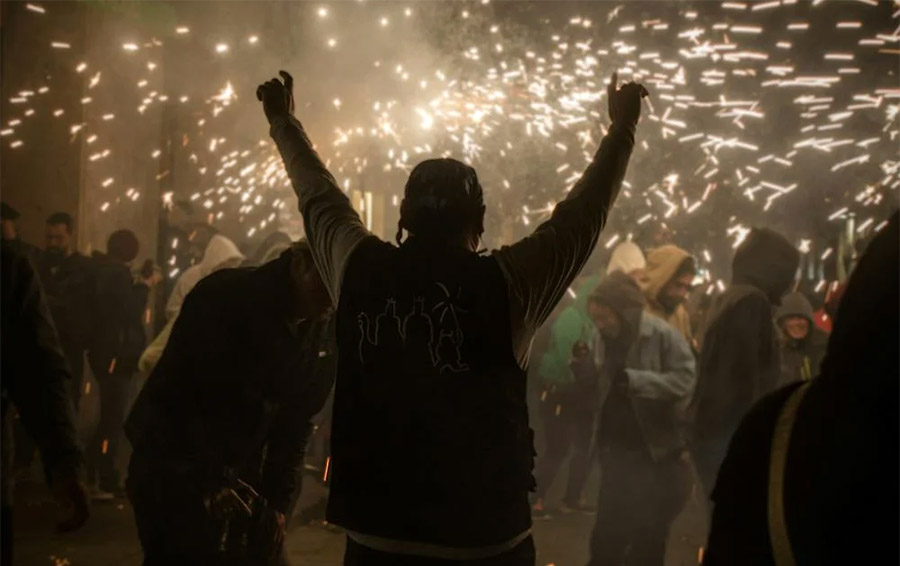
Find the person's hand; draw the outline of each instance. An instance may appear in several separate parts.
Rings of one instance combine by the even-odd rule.
[[[641,110],[641,99],[650,94],[641,84],[632,82],[627,83],[620,88],[617,88],[618,74],[613,72],[607,91],[610,117],[613,122],[633,127],[637,124]]]
[[[279,74],[284,81],[274,78],[258,86],[256,93],[257,97],[263,104],[263,109],[270,124],[276,119],[280,117],[293,115],[294,111],[293,88],[293,79],[291,75],[285,71],[281,70]]]
[[[628,393],[629,389],[629,378],[626,369],[623,367],[616,370],[612,375],[612,386],[621,392]]]
[[[75,476],[57,480],[51,487],[54,497],[57,501],[64,515],[62,519],[57,523],[58,532],[69,532],[81,528],[86,522],[89,516],[87,492],[84,487]]]
[[[571,354],[574,359],[579,359],[587,357],[590,352],[587,343],[583,340],[577,340],[573,345]]]

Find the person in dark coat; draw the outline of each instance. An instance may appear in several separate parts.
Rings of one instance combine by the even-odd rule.
[[[19,235],[18,231],[17,222],[20,217],[20,213],[5,202],[0,202],[0,240],[26,257],[36,266],[40,263],[41,251],[36,247],[22,240]]]
[[[73,249],[73,219],[68,213],[58,212],[48,217],[46,224],[46,246],[39,265],[39,273],[46,292],[50,309],[66,359],[72,372],[70,387],[76,413],[83,390],[82,386],[85,355],[92,330],[93,280],[91,261]]]
[[[147,566],[174,564],[265,564],[281,555],[285,524],[298,498],[305,445],[311,431],[311,418],[322,408],[333,384],[331,328],[327,315],[332,305],[314,265],[307,243],[298,243],[282,253],[280,257],[260,267],[223,269],[202,280],[188,295],[161,358],[136,400],[124,428],[133,448],[126,488],[132,503]],[[227,505],[245,506],[224,496],[233,488],[247,505],[247,514],[231,516]],[[223,535],[228,539],[227,551],[219,551]],[[246,547],[241,546],[245,536],[253,542]]]
[[[773,305],[777,305],[794,278],[799,261],[799,253],[786,238],[770,229],[753,228],[737,249],[732,266],[732,283],[726,291],[715,298],[706,319],[706,326],[701,336],[697,387],[691,410],[694,420],[694,455],[700,478],[708,495],[732,434],[743,416],[754,402],[777,387],[780,371],[778,345],[774,323]]]
[[[100,419],[86,450],[89,484],[98,480],[94,494],[95,499],[106,500],[122,492],[120,473],[116,464],[125,409],[128,382],[137,368],[137,363],[145,345],[143,322],[151,280],[136,281],[129,267],[139,252],[139,242],[130,230],[120,230],[109,236],[106,254],[95,253],[91,260],[94,277],[93,328],[88,349],[88,362],[99,387],[100,403]]]
[[[533,235],[485,256],[477,252],[484,227],[483,191],[474,168],[451,158],[425,160],[413,169],[404,189],[396,246],[372,236],[314,149],[294,114],[291,75],[283,75],[260,86],[257,91],[297,197],[316,264],[337,307],[336,326],[339,359],[334,402],[329,520],[347,531],[346,565],[532,565],[535,559],[528,494],[534,487],[532,472],[534,451],[526,404],[526,375],[531,339],[590,257],[621,184],[632,151],[644,88],[636,83],[616,89],[615,76],[607,91],[612,125],[583,176]]]
[[[896,449],[900,442],[900,365],[896,351],[900,338],[900,275],[900,217],[895,213],[886,227],[872,241],[852,275],[839,308],[819,376],[810,381],[790,384],[761,399],[743,420],[733,438],[713,492],[714,508],[704,566],[811,566],[897,564],[900,559],[896,538],[900,528],[900,465]]]
[[[815,326],[812,306],[807,298],[800,292],[794,292],[784,296],[776,312],[776,324],[780,332],[781,373],[779,386],[799,380],[807,380],[818,374],[820,364],[824,356],[829,335]]]
[[[14,406],[24,427],[39,448],[47,481],[57,499],[68,510],[68,517],[57,526],[62,530],[73,530],[83,525],[88,518],[87,497],[79,478],[83,456],[77,443],[73,416],[67,388],[69,373],[39,280],[31,262],[19,249],[4,242],[0,248],[0,286],[2,325],[0,329],[1,370],[0,393],[2,397],[2,429],[0,482],[2,493],[2,540],[0,546],[3,564],[12,564],[13,556],[12,522],[12,493],[13,489],[11,415]]]

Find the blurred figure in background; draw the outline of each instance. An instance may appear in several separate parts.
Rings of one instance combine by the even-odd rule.
[[[646,312],[643,293],[635,281],[621,273],[613,273],[597,287],[590,298],[592,319],[603,338],[605,356],[599,370],[603,396],[598,437],[602,474],[597,506],[597,518],[591,541],[591,566],[616,566],[625,562],[631,566],[663,566],[669,527],[688,500],[692,483],[685,432],[685,412],[695,386],[695,362],[690,347],[678,331],[660,318]],[[572,368],[577,373],[597,371],[592,360],[575,357]]]
[[[897,534],[900,529],[897,446],[900,442],[900,386],[897,347],[900,342],[900,305],[898,301],[900,253],[900,219],[895,212],[887,226],[874,238],[851,276],[838,312],[819,376],[808,382],[795,382],[761,399],[743,420],[730,445],[712,496],[715,505],[704,566],[762,566],[792,564],[799,566],[842,566],[852,564],[898,564]]]
[[[66,510],[68,516],[57,526],[61,530],[78,529],[88,518],[87,495],[79,480],[82,463],[81,451],[77,444],[71,404],[67,389],[69,373],[35,269],[28,258],[19,249],[4,242],[0,248],[0,285],[2,324],[0,330],[2,370],[0,389],[2,396],[2,429],[0,482],[2,493],[2,539],[0,549],[3,564],[13,564],[13,527],[12,498],[14,486],[12,468],[13,443],[10,425],[12,406],[17,410],[22,423],[39,448],[47,482],[57,500]]]
[[[94,285],[91,261],[73,249],[73,219],[68,213],[58,212],[49,216],[46,223],[46,243],[39,267],[39,271],[46,293],[49,306],[72,377],[69,383],[76,414],[83,391],[84,360],[93,328]]]
[[[165,326],[141,354],[139,362],[139,368],[143,374],[148,375],[158,362],[165,348],[182,305],[187,296],[200,280],[222,269],[237,267],[241,265],[245,258],[234,243],[226,237],[220,234],[216,234],[211,237],[200,262],[192,266],[185,271],[175,284],[174,289],[167,302],[165,314],[167,321]]]
[[[202,258],[199,263],[187,269],[178,280],[167,302],[166,309],[166,321],[176,318],[183,302],[188,294],[200,280],[218,270],[226,268],[237,267],[244,261],[245,257],[231,240],[220,234],[214,234],[208,241],[203,253]]]
[[[695,459],[701,480],[708,496],[731,437],[742,417],[754,402],[777,387],[780,374],[779,348],[774,323],[773,305],[777,305],[794,280],[800,254],[784,236],[766,228],[753,228],[736,251],[732,266],[732,283],[724,294],[716,296],[707,317],[699,363],[697,389],[692,405],[694,421]]]
[[[838,310],[841,299],[846,288],[846,283],[836,282],[828,286],[824,303],[822,307],[814,312],[814,322],[819,329],[827,333],[831,332],[833,324],[833,320]]]
[[[784,296],[776,312],[776,323],[780,333],[781,376],[779,382],[779,387],[798,380],[805,381],[819,374],[819,367],[824,357],[829,335],[814,325],[812,307],[807,298],[800,292],[793,292]]]
[[[108,238],[106,254],[96,252],[92,259],[95,278],[94,328],[88,350],[88,361],[99,387],[100,415],[96,430],[86,448],[89,484],[95,487],[93,497],[98,500],[107,500],[122,492],[120,473],[116,467],[129,381],[137,368],[138,360],[145,345],[143,321],[151,279],[136,281],[130,268],[139,251],[139,241],[130,230],[118,230]]]
[[[647,311],[652,314],[666,321],[681,334],[692,348],[696,348],[688,312],[684,304],[693,286],[693,282],[696,272],[696,264],[694,259],[688,252],[671,244],[667,244],[651,250],[648,254],[644,276],[639,280],[647,301]]]
[[[564,309],[555,319],[551,328],[549,345],[538,366],[541,418],[545,434],[545,452],[539,456],[535,471],[536,487],[532,512],[536,517],[546,514],[545,497],[568,453],[572,451],[566,489],[561,508],[563,512],[590,509],[581,496],[591,465],[592,439],[596,428],[595,421],[598,408],[597,372],[575,374],[569,366],[574,356],[591,358],[597,367],[601,364],[603,351],[599,335],[591,317],[591,310],[596,306],[588,299],[603,277],[599,273],[585,278],[578,288],[574,304]],[[645,259],[639,247],[633,242],[625,241],[616,246],[607,265],[606,276],[617,271],[636,279],[644,275]]]
[[[11,206],[4,202],[0,202],[0,238],[2,242],[15,249],[30,260],[36,267],[39,263],[39,259],[41,254],[38,248],[21,240],[18,233],[17,221],[20,217],[19,212]]]
[[[644,275],[647,262],[639,246],[630,240],[619,244],[614,248],[607,266],[606,273],[608,275],[614,272],[622,272],[639,282]],[[599,278],[597,278],[595,284],[599,283]]]
[[[281,560],[284,529],[299,495],[305,447],[311,431],[311,418],[322,408],[334,382],[332,328],[327,318],[332,305],[305,241],[283,252],[280,257],[258,268],[223,269],[202,280],[187,298],[173,328],[168,346],[136,401],[125,428],[134,449],[127,483],[147,566],[178,564],[263,566]]]
[[[283,251],[292,245],[292,240],[288,235],[280,231],[275,231],[266,236],[252,255],[252,256],[245,261],[245,265],[259,266],[277,258]]]
[[[579,287],[574,304],[563,310],[552,325],[550,344],[539,365],[538,372],[540,383],[540,413],[545,435],[545,451],[538,457],[535,473],[536,487],[532,515],[539,516],[546,514],[545,497],[566,457],[572,451],[566,489],[562,504],[562,512],[571,512],[585,507],[581,495],[590,467],[591,440],[593,436],[598,397],[596,375],[578,376],[569,368],[574,350],[583,356],[600,356],[599,335],[590,317],[589,296],[598,283],[599,276],[591,276]]]

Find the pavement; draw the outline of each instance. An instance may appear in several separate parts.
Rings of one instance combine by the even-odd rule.
[[[57,510],[46,489],[39,482],[32,480],[19,485],[16,495],[15,522],[15,549],[17,566],[141,566],[142,556],[131,509],[126,499],[92,504],[90,522],[76,533],[58,534],[53,531]],[[563,514],[555,513],[549,518],[535,520],[534,532],[538,554],[537,566],[584,566],[587,561],[588,544],[594,516],[586,513]],[[285,540],[290,563],[296,566],[339,566],[342,562],[344,535],[334,527],[312,526],[293,526]],[[688,505],[673,527],[668,546],[666,566],[695,566],[705,527],[703,508],[695,498]],[[301,506],[308,507],[324,494],[322,488],[313,482],[307,482]]]

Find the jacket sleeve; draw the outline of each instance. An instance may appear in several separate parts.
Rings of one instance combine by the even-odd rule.
[[[299,207],[316,266],[331,295],[334,305],[338,304],[341,282],[349,257],[360,242],[371,235],[364,225],[348,199],[315,151],[302,126],[294,117],[277,119],[271,126],[270,133],[276,144],[281,155],[294,190],[298,197]]]
[[[581,270],[594,248],[611,206],[619,192],[634,145],[634,129],[614,123],[603,140],[592,162],[564,200],[557,204],[550,218],[536,229],[534,233],[513,245],[504,247],[494,253],[507,281],[514,315],[525,322],[525,329],[534,329],[543,323],[563,294]]]
[[[291,506],[294,496],[301,488],[303,465],[306,446],[312,430],[312,424],[306,411],[284,406],[279,412],[271,426],[272,433],[267,444],[266,457],[260,484],[260,494],[267,499],[269,506],[286,514]]]
[[[626,370],[629,380],[629,389],[633,396],[640,398],[677,401],[686,400],[692,396],[696,384],[695,361],[694,357],[689,346],[680,333],[667,326],[665,330],[660,336],[660,353],[662,362],[660,371],[630,369]]]
[[[48,482],[77,474],[81,465],[81,452],[77,444],[73,413],[66,385],[70,373],[61,350],[44,294],[31,263],[26,258],[19,258],[12,270],[17,274],[12,291],[13,307],[19,310],[14,313],[4,313],[4,317],[11,316],[15,322],[10,328],[15,346],[4,350],[3,355],[15,357],[13,375],[3,375],[4,380],[26,430],[39,446]]]

